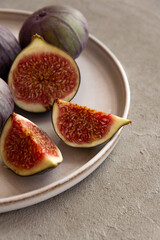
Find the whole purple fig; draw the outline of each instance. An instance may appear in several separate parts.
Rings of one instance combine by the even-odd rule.
[[[8,85],[5,81],[0,78],[0,134],[2,129],[2,128],[5,122],[13,111],[14,109],[14,102],[12,93]]]
[[[7,79],[8,73],[12,64],[14,60],[21,50],[21,49],[20,45],[15,37],[9,29],[8,29],[4,26],[0,24],[0,77],[6,81]]]
[[[73,58],[77,58],[86,46],[88,39],[88,26],[87,21],[81,12],[78,10],[68,6],[60,6],[55,5],[46,7],[40,9],[27,18],[22,27],[19,34],[19,38],[20,44],[22,48],[26,47],[31,41],[33,35],[37,33],[45,39],[49,43],[54,45],[70,54]]]

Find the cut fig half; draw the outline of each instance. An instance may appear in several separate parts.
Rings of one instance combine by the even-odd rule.
[[[130,120],[113,115],[91,109],[86,107],[87,106],[82,106],[58,99],[54,102],[52,113],[52,120],[54,128],[58,136],[67,144],[74,147],[91,147],[99,145],[105,142],[111,138],[121,127],[132,122]]]
[[[0,141],[0,153],[2,160],[7,167],[19,175],[26,176],[35,174],[49,168],[53,168],[57,166],[63,159],[61,152],[55,144],[39,127],[29,120],[18,114],[12,113],[8,120],[7,120],[3,129]]]
[[[9,71],[8,83],[13,94],[15,103],[24,110],[31,112],[43,112],[47,111],[51,109],[54,101],[57,97],[66,101],[70,101],[74,96],[79,88],[80,80],[80,72],[77,64],[73,58],[68,54],[62,50],[52,45],[47,43],[42,37],[36,34],[34,35],[31,43],[23,50],[22,50],[13,63],[10,72]]]

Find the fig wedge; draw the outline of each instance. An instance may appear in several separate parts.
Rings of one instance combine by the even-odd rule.
[[[22,176],[26,176],[35,174],[35,173],[43,171],[44,169],[56,167],[63,159],[62,155],[60,151],[56,145],[50,139],[39,127],[29,120],[18,114],[12,113],[8,120],[6,122],[3,129],[0,141],[0,153],[2,160],[6,166],[17,174]]]
[[[117,116],[94,110],[86,107],[87,106],[82,106],[58,99],[54,103],[52,113],[52,122],[55,130],[58,136],[67,144],[74,147],[93,147],[101,144],[105,142],[111,138],[121,127],[127,124],[131,123],[131,121],[127,119],[121,118]]]

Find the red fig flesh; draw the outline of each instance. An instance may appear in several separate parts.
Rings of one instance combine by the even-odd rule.
[[[52,118],[53,125],[56,132],[61,139],[67,144],[74,147],[91,147],[96,146],[103,143],[109,139],[123,126],[131,122],[130,120],[118,117],[113,115],[91,109],[86,107],[71,103],[58,99],[57,99],[53,105]]]
[[[19,175],[25,176],[34,174],[48,168],[55,167],[63,160],[60,150],[58,148],[42,130],[31,121],[16,113],[12,113],[9,119],[7,120],[3,129],[0,141],[0,153],[2,160],[6,165],[9,168]]]
[[[14,100],[17,105],[21,108],[27,111],[34,112],[43,112],[51,109],[54,99],[59,98],[68,101],[72,99],[76,93],[79,87],[80,81],[80,76],[79,69],[76,63],[73,58],[63,51],[45,42],[39,35],[35,35],[30,45],[27,47],[18,55],[13,64],[10,71],[8,81],[9,85],[14,96]]]

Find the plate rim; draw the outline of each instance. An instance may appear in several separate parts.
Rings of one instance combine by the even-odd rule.
[[[107,157],[113,149],[118,142],[123,128],[123,126],[112,138],[109,142],[107,142],[103,148],[92,158],[86,163],[75,171],[63,178],[45,186],[31,191],[10,197],[0,198],[0,212],[6,212],[26,207],[41,202],[57,195],[63,192],[72,187],[84,179],[98,167]],[[89,34],[89,39],[93,42],[107,54],[112,60],[116,66],[122,76],[123,85],[125,93],[125,105],[122,117],[127,118],[129,113],[130,105],[130,88],[127,76],[124,69],[122,65],[118,59],[110,49],[101,41],[91,34]],[[0,13],[12,14],[27,15],[25,16],[31,15],[32,11],[21,10],[15,9],[4,9],[0,8]]]

